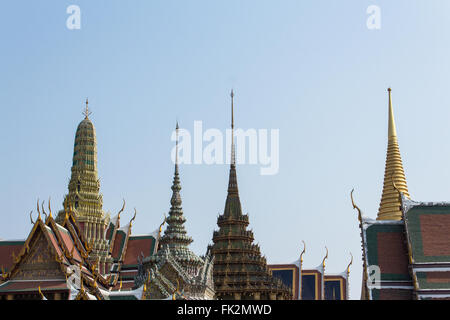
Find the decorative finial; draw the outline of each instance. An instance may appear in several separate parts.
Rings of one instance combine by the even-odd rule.
[[[85,107],[85,112],[84,110],[83,115],[85,115],[85,118],[88,119],[88,116],[92,113],[89,111],[88,102],[88,98],[86,98]]]
[[[352,189],[351,193],[351,197],[352,205],[354,209],[357,209],[358,213],[358,218],[359,222],[362,222],[362,214],[360,208],[356,205],[354,201],[353,196],[354,189]]]
[[[134,215],[132,219],[130,221],[130,228],[132,226],[132,222],[135,220],[137,212],[135,207],[134,209]]]
[[[347,267],[347,276],[350,272],[350,266],[352,265],[353,261],[353,256],[351,252],[350,251],[351,259],[351,260],[348,266]]]
[[[52,213],[51,209],[50,196],[49,198],[48,204],[49,212],[49,218],[52,218]]]
[[[231,152],[231,164],[234,165],[236,164],[235,155],[234,135],[234,92],[232,88],[230,95],[231,97],[231,130],[232,128],[231,137],[232,141]]]
[[[123,200],[123,205],[118,214],[118,221],[120,221],[120,214],[124,211],[125,205],[126,203],[124,198]]]
[[[304,241],[302,239],[302,242],[304,246],[303,251],[301,253],[300,258],[300,262],[303,263],[303,254],[305,253],[306,249],[306,245]]]
[[[30,214],[30,220],[32,225],[36,224],[35,223],[32,219],[32,212],[34,211],[31,211]]]
[[[49,219],[48,218],[48,216],[44,209],[44,206],[45,200],[44,200],[41,205],[41,208],[45,217],[45,220]]]
[[[159,235],[161,234],[163,225],[165,224],[167,219],[165,213],[164,214],[164,219],[162,223],[161,223],[159,228],[159,232],[158,236]]]
[[[38,220],[41,220],[41,213],[39,209],[39,197],[37,200],[37,210],[39,215],[38,216]]]
[[[40,286],[38,286],[38,291],[42,301],[43,299],[44,301],[45,297],[42,292]]]
[[[324,269],[325,267],[325,261],[328,257],[328,249],[325,245],[326,250],[326,254],[324,258],[323,257],[322,265]]]

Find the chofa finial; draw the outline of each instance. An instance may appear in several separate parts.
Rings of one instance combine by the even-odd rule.
[[[353,256],[351,252],[350,251],[351,259],[351,260],[347,267],[347,276],[350,272],[350,266],[352,265],[353,261]]]
[[[303,249],[300,256],[300,262],[303,263],[303,256],[306,250],[306,245],[304,241],[302,240],[303,245]]]
[[[353,196],[354,189],[352,189],[351,194],[350,193],[351,197],[352,205],[354,209],[357,209],[358,213],[358,218],[359,222],[362,222],[362,214],[360,208],[356,205],[354,201]]]
[[[324,269],[325,267],[325,260],[328,259],[328,249],[325,245],[326,250],[326,254],[324,258],[323,257],[322,265]]]

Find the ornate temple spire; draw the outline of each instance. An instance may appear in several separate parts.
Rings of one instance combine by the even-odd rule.
[[[267,270],[266,259],[262,256],[258,245],[253,244],[254,238],[253,232],[247,229],[249,222],[248,215],[243,215],[238,191],[236,169],[234,134],[234,93],[232,89],[231,94],[231,127],[232,131],[231,148],[231,158],[227,196],[223,214],[218,217],[217,223],[219,230],[213,233],[213,243],[209,248],[214,259],[213,276],[217,298],[222,299],[268,299],[274,296],[286,298],[290,298],[290,292],[287,288],[282,288],[276,283]]]
[[[177,121],[176,128],[176,147],[175,166],[173,182],[171,189],[172,189],[171,206],[167,220],[167,227],[160,241],[161,247],[160,252],[164,252],[164,249],[170,249],[181,263],[185,265],[198,265],[202,262],[200,258],[195,255],[188,247],[193,241],[191,237],[187,235],[184,224],[187,221],[183,215],[182,204],[180,193],[181,188],[178,164],[178,137],[179,127]]]
[[[104,214],[103,207],[103,199],[100,193],[100,182],[98,177],[97,164],[97,145],[95,128],[89,117],[90,113],[88,99],[86,99],[83,113],[84,118],[78,125],[75,136],[73,159],[71,170],[71,176],[68,187],[68,193],[64,198],[63,206],[70,209],[77,221],[85,239],[92,246],[87,259],[93,263],[95,262],[102,274],[109,272],[111,264],[113,260],[109,253],[109,248],[105,237],[107,225],[110,221],[109,216]],[[56,222],[61,223],[67,218],[67,209],[59,211]]]
[[[388,143],[383,188],[377,220],[402,220],[400,191],[409,198],[409,194],[404,171],[398,143],[391,94],[391,88],[388,88],[389,102],[388,138]]]
[[[93,124],[89,118],[90,113],[87,98],[85,104],[85,109],[83,113],[85,117],[78,125],[75,137],[73,159],[71,171],[71,178],[69,184],[69,192],[67,196],[68,204],[74,208],[77,216],[103,217],[102,202],[102,198],[99,192],[100,186],[97,168],[97,145],[95,129]]]

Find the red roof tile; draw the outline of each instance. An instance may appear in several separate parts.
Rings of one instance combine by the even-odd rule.
[[[145,257],[153,254],[154,249],[155,239],[151,236],[137,236],[135,237],[130,237],[127,246],[126,254],[124,260],[124,265],[137,265],[138,263],[137,258],[143,253]]]
[[[15,256],[17,256],[23,247],[25,241],[0,241],[0,273],[1,271],[1,267],[5,268],[6,273],[14,264],[13,260],[12,255],[14,253]]]
[[[47,290],[67,290],[68,288],[65,279],[61,280],[49,281],[13,281],[15,280],[8,281],[0,285],[0,292],[8,292],[29,291],[38,291],[39,285],[42,291]]]

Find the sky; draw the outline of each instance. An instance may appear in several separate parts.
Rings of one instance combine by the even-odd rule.
[[[122,219],[131,219],[134,207],[138,212],[132,233],[149,233],[156,229],[169,209],[173,171],[171,135],[177,119],[181,128],[193,132],[195,121],[202,121],[203,129],[214,128],[224,132],[230,125],[230,89],[234,89],[234,115],[236,128],[279,130],[279,171],[272,175],[260,175],[260,164],[240,164],[237,168],[238,182],[243,211],[249,213],[251,229],[269,263],[290,263],[297,260],[305,242],[304,268],[313,268],[320,264],[328,247],[327,273],[339,273],[345,270],[353,253],[354,262],[350,270],[350,298],[360,299],[362,269],[360,232],[356,212],[351,208],[350,191],[355,187],[355,201],[367,217],[376,218],[382,189],[387,142],[388,100],[386,88],[391,87],[399,144],[411,199],[422,201],[450,200],[449,140],[450,92],[449,2],[445,0],[417,1],[406,0],[288,1],[243,0],[213,1],[137,1],[55,1],[35,2],[18,0],[1,3],[0,9],[0,77],[1,133],[0,239],[21,239],[27,237],[31,229],[29,212],[35,209],[37,199],[46,200],[51,197],[53,212],[61,209],[70,176],[75,129],[83,117],[84,100],[88,97],[98,144],[98,167],[105,212],[115,215],[120,209],[124,197],[127,205]],[[188,234],[193,237],[192,251],[203,255],[217,226],[217,217],[224,209],[228,179],[228,164],[181,164],[182,199]],[[71,4],[80,7],[80,29],[68,29],[66,22],[70,15],[66,11]],[[372,5],[380,8],[380,29],[369,29],[367,8]]]

